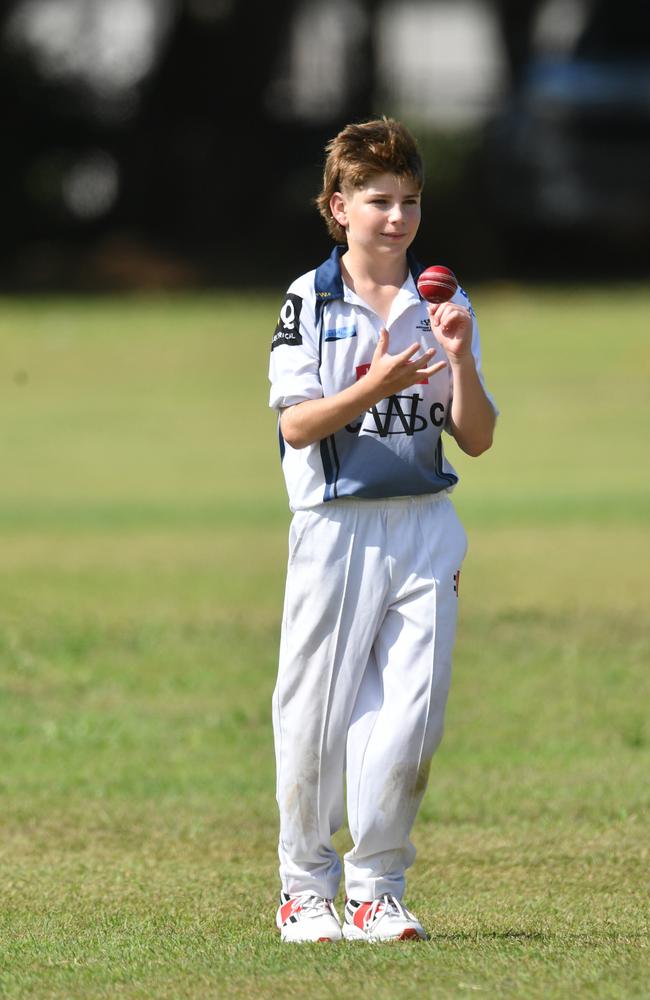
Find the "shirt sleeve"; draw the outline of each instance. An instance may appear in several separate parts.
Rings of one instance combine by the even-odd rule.
[[[302,279],[290,286],[280,311],[278,321],[272,340],[269,370],[269,379],[271,384],[269,404],[271,408],[279,410],[305,400],[323,397],[323,391],[319,371],[320,362],[318,336],[315,323],[314,293]]]
[[[499,414],[499,410],[494,399],[486,385],[482,369],[482,361],[479,330],[475,315],[473,313],[473,325],[472,352],[474,359],[477,373],[482,386],[497,416]]]
[[[499,415],[499,410],[493,397],[487,388],[482,369],[482,359],[479,329],[476,315],[470,300],[464,289],[459,288],[457,295],[459,304],[465,306],[469,311],[472,318],[473,329],[472,334],[472,352],[478,376],[485,393],[497,416]],[[445,430],[449,430],[451,415],[451,404],[448,409],[447,418],[445,425]],[[452,397],[453,395],[453,381],[452,383]]]

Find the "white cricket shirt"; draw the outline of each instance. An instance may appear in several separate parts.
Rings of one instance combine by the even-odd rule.
[[[441,436],[448,420],[453,388],[449,365],[422,384],[416,384],[378,403],[340,431],[304,448],[296,450],[285,442],[279,430],[282,465],[292,511],[314,507],[330,500],[346,497],[373,499],[450,491],[459,478],[444,456]],[[346,247],[336,247],[329,258],[319,267],[299,277],[288,289],[272,341],[270,367],[270,406],[279,411],[298,402],[336,394],[367,374],[383,324],[389,330],[389,353],[397,354],[418,340],[423,350],[433,346],[438,350],[431,364],[447,358],[431,331],[427,307],[417,291],[416,282],[422,268],[409,253],[410,274],[393,302],[387,324],[341,280],[340,258]],[[470,309],[473,320],[472,352],[482,381],[479,335],[475,315],[466,293],[460,288],[452,300]]]

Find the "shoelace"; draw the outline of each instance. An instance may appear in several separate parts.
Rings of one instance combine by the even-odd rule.
[[[294,895],[290,898],[298,903],[302,911],[311,911],[315,913],[326,914],[331,914],[333,909],[332,904],[327,900],[309,891],[305,891]]]
[[[382,916],[386,914],[394,915],[406,920],[409,919],[407,914],[400,902],[391,894],[386,893],[373,901],[364,918],[364,924],[368,925]]]

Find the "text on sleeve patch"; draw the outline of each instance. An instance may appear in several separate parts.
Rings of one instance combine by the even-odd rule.
[[[292,293],[288,293],[280,312],[277,325],[272,340],[271,351],[280,345],[295,346],[302,344],[302,337],[300,333],[300,315],[303,302],[302,297]]]

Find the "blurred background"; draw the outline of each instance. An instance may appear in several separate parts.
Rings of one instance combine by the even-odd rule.
[[[465,279],[565,279],[645,277],[648,271],[650,226],[650,4],[643,0],[408,0],[402,2],[286,0],[255,4],[232,0],[5,0],[0,15],[0,98],[2,121],[0,291],[159,289],[284,284],[328,252],[328,238],[311,202],[319,187],[324,143],[346,122],[384,113],[405,119],[420,139],[428,168],[424,224],[417,244],[461,270]]]
[[[376,999],[428,997],[434,956],[436,995],[617,1000],[648,997],[648,856],[650,808],[649,472],[650,2],[581,0],[292,0],[5,0],[0,5],[1,202],[0,281],[0,880],[0,996],[5,1000],[255,999],[306,993],[314,1000],[368,993]],[[330,241],[312,202],[320,186],[324,144],[346,122],[384,113],[403,117],[419,138],[427,165],[423,223],[414,249],[425,263],[449,263],[470,291],[480,320],[486,380],[501,410],[495,447],[477,461],[444,443],[462,482],[454,501],[468,533],[448,730],[418,822],[409,899],[434,936],[431,946],[386,970],[386,953],[310,960],[282,953],[275,936],[277,822],[270,714],[281,618],[289,515],[266,379],[269,345],[286,284],[329,254]]]

